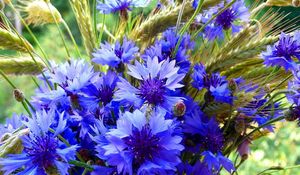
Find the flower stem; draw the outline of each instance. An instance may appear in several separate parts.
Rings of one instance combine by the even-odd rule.
[[[15,8],[13,4],[10,1],[9,5],[10,7],[14,12],[15,13],[16,13],[18,17],[21,21],[24,26],[29,33],[39,49],[44,57],[44,59],[42,59],[45,64],[50,71],[50,69],[49,65],[50,65],[47,54],[46,53],[42,47],[41,46],[38,40],[23,18]],[[46,61],[43,60],[45,59]]]
[[[65,39],[60,28],[57,20],[53,13],[51,8],[50,7],[48,3],[47,4],[47,5],[55,22],[56,26],[58,30],[64,46],[68,57],[68,61],[71,57],[70,53],[67,47]]]
[[[174,52],[172,53],[175,58],[175,54],[176,55],[179,48],[181,42],[183,38],[183,35],[185,32],[189,27],[196,17],[199,12],[201,11],[204,1],[205,0],[200,0],[200,1],[196,9],[191,18],[179,32],[180,36],[180,37],[177,43],[176,42],[176,46]],[[182,8],[180,11],[183,10],[185,5],[183,5]],[[177,31],[179,26],[176,27],[176,33]],[[181,18],[179,15],[178,20],[179,22],[179,17],[181,21]],[[178,14],[180,15],[180,13]],[[185,1],[184,2],[185,4]]]
[[[22,104],[24,108],[28,113],[31,118],[32,115],[26,104],[28,104],[34,111],[34,109],[28,100],[27,101],[26,97],[24,101],[22,101]],[[13,89],[17,89],[17,88],[12,82],[0,68],[0,73],[3,78],[10,84]]]
[[[86,163],[74,160],[70,161],[69,162],[69,163],[78,167],[80,167],[84,168],[88,171],[93,171],[94,168],[90,165]]]
[[[81,53],[80,52],[77,44],[69,27],[65,21],[66,20],[62,20],[62,22],[68,33],[74,45],[78,56],[81,58]]]

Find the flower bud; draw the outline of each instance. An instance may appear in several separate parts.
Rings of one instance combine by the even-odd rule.
[[[249,144],[250,146],[251,142],[250,140],[245,140],[240,146],[239,144],[238,151],[239,155],[241,156],[242,160],[244,160],[248,159],[250,153],[250,149]]]
[[[293,121],[297,120],[300,116],[300,108],[298,107],[294,108],[290,108],[287,112],[285,112],[284,116],[285,114],[285,119],[288,121]]]
[[[300,0],[293,0],[292,3],[293,6],[296,7],[300,7]]]
[[[180,101],[176,103],[173,110],[174,115],[178,117],[181,117],[185,114],[186,110],[186,106],[184,102],[182,101]]]
[[[235,127],[235,131],[240,134],[241,134],[245,131],[246,127],[245,120],[241,119],[237,119],[235,122],[235,126],[233,127]]]
[[[16,100],[16,101],[20,102],[24,101],[25,97],[22,91],[18,89],[16,89],[13,91],[14,97]]]
[[[229,86],[229,89],[234,92],[235,91],[237,90],[238,86],[235,80],[233,79],[229,80],[229,84],[228,82]]]

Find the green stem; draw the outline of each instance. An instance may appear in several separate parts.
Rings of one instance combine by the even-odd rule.
[[[259,108],[258,108],[257,112],[261,111],[262,110],[268,105],[271,103],[269,102],[272,102],[276,96],[277,98],[278,95],[285,94],[289,94],[293,92],[290,91],[280,91],[276,93],[271,97],[270,97],[266,103],[263,104],[265,105],[263,105]]]
[[[293,74],[291,74],[283,80],[277,85],[275,85],[277,86],[273,88],[270,93],[274,92],[274,91],[282,85],[291,78],[293,77]]]
[[[198,35],[198,34],[204,30],[207,25],[211,22],[218,16],[224,12],[226,10],[232,6],[237,0],[234,0],[229,3],[222,9],[216,14],[212,16],[213,17],[209,19],[206,24],[203,25],[197,32],[192,35],[192,39],[195,39]]]
[[[10,84],[13,89],[18,89],[12,82],[11,80],[10,82],[10,80],[2,70],[0,68],[0,73],[3,78]],[[26,97],[24,101],[22,101],[22,104],[24,108],[28,113],[31,118],[32,115],[29,109],[28,110],[28,106],[23,102],[25,101],[30,107],[34,109],[28,100],[27,101]]]
[[[194,21],[194,20],[200,12],[203,6],[204,0],[200,0],[200,1],[195,11],[192,16],[182,29],[181,29],[179,33],[182,35],[183,35],[190,26]]]
[[[97,8],[97,4],[96,0],[93,0],[93,7],[92,5],[93,11],[93,22],[94,28],[95,36],[97,36],[97,12],[98,12],[96,8]]]
[[[28,113],[30,118],[32,118],[32,115],[28,107],[24,101],[21,102],[24,108],[27,112]]]
[[[84,168],[88,171],[92,171],[95,169],[90,165],[89,165],[86,163],[74,160],[70,161],[69,162],[69,163],[78,167],[80,167]]]
[[[9,5],[14,12],[15,13],[16,13],[18,17],[21,21],[24,26],[31,36],[34,41],[37,45],[45,59],[47,61],[44,61],[44,59],[42,59],[45,64],[50,71],[50,66],[49,68],[50,63],[48,59],[49,59],[46,53],[42,47],[41,46],[38,40],[35,35],[34,35],[32,31],[29,27],[25,21],[19,13],[15,8],[13,4],[10,1]]]
[[[175,57],[178,51],[180,45],[182,41],[184,32],[186,32],[186,31],[194,20],[199,12],[201,11],[204,1],[205,0],[200,0],[200,1],[194,13],[193,12],[193,16],[191,18],[181,30],[179,31],[180,37],[177,43],[176,42],[176,46],[174,52],[172,53],[173,57]],[[183,5],[182,10],[184,7]]]
[[[97,40],[98,45],[100,45],[104,31],[105,23],[106,19],[106,15],[104,14],[103,13],[102,20],[102,24],[100,32],[99,31],[98,42]]]
[[[47,4],[47,5],[51,13],[52,17],[54,20],[57,28],[59,32],[59,34],[61,38],[67,54],[68,58],[68,61],[71,57],[70,53],[67,47],[65,39],[60,28],[57,20],[53,13],[51,8],[50,7],[48,3]]]
[[[242,139],[236,144],[237,146],[241,144],[253,134],[261,129],[274,123],[282,120],[285,119],[285,116],[280,116],[282,117],[279,117],[272,119],[256,128],[249,133]],[[227,154],[228,151],[230,152],[231,150],[225,150],[224,154]]]
[[[233,108],[231,104],[230,107],[230,115],[228,121],[225,126],[224,131],[224,135],[226,133],[228,129],[233,118],[232,117],[232,108]]]
[[[34,56],[33,55],[34,51],[33,54],[28,47],[28,46],[24,40],[24,38],[15,30],[17,29],[12,28],[13,30],[17,35],[23,43],[28,53],[31,57],[34,62],[37,66],[38,68],[39,66],[39,65],[36,60]],[[43,77],[48,85],[51,90],[52,88],[49,81],[46,77],[42,69],[41,72],[41,73]],[[9,24],[12,26],[12,25],[10,22]],[[6,16],[3,17],[7,18]],[[37,53],[36,55],[38,55]]]
[[[81,55],[80,51],[79,50],[78,46],[70,29],[66,22],[64,21],[66,20],[62,20],[62,22],[68,33],[75,47],[77,54],[80,58],[82,58]]]

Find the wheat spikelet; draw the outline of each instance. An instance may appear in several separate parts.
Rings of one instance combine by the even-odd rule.
[[[22,52],[32,52],[33,50],[33,48],[30,43],[21,38],[17,35],[12,32],[2,28],[0,28],[0,48],[3,49],[14,50]]]
[[[58,22],[62,22],[63,20],[59,11],[49,2],[47,2],[43,0],[24,0],[19,2],[22,4],[19,7],[20,10],[26,14],[26,21],[30,24],[32,24],[36,26],[45,24],[56,23],[56,21]]]
[[[90,8],[89,5],[88,0],[71,0],[70,3],[74,12],[80,31],[83,38],[83,41],[85,46],[86,52],[90,55],[96,47],[96,38],[95,33],[92,26],[92,20],[90,12]]]
[[[229,51],[231,52],[221,54],[218,58],[214,59],[210,59],[212,60],[206,64],[207,66],[207,70],[210,72],[219,71],[222,69],[230,67],[248,59],[248,58],[252,58],[258,55],[261,51],[266,49],[266,46],[274,43],[278,40],[278,36],[269,36],[271,37],[266,37],[260,40],[253,41],[246,45],[236,49]]]
[[[256,27],[254,26],[249,26],[247,27],[233,37],[220,49],[216,55],[216,57],[218,57],[224,53],[228,53],[229,51],[239,47],[240,46],[249,41],[250,37],[254,35],[253,34],[255,31]]]
[[[186,22],[193,14],[195,10],[192,6],[192,2],[188,1],[184,7],[182,5],[182,4],[174,8],[175,7],[170,7],[157,13],[149,18],[134,30],[131,33],[130,38],[134,40],[141,41],[146,41],[157,35],[157,34],[162,32],[168,28],[176,25],[177,19],[180,11],[182,7],[183,9],[182,22]],[[217,4],[222,0],[205,0],[203,5],[203,9],[206,9],[216,4]]]
[[[33,61],[31,57],[21,57],[19,58],[0,58],[0,68],[3,72],[7,74],[20,75],[26,74],[31,75],[37,74],[41,73],[41,72],[45,66],[43,62],[39,59],[35,58],[36,59],[36,63]]]
[[[296,6],[297,1],[293,0],[267,0],[266,5],[267,6]]]
[[[246,73],[255,67],[262,65],[263,61],[262,59],[258,58],[253,58],[241,63],[234,66],[230,68],[230,69],[223,72],[222,71],[222,75],[227,77],[230,78],[239,77]]]

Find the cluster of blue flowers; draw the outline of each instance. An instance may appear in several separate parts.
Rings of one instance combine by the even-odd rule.
[[[10,154],[4,158],[0,158],[0,170],[6,175],[14,173],[20,175],[35,174],[39,175],[48,174],[84,174],[88,171],[92,174],[125,174],[134,175],[157,174],[218,175],[222,168],[233,174],[235,167],[228,158],[228,154],[225,150],[228,146],[226,135],[229,128],[235,128],[215,115],[208,115],[205,110],[210,104],[222,104],[233,108],[236,100],[235,93],[236,89],[247,92],[257,91],[256,87],[241,88],[244,84],[241,79],[229,79],[218,72],[208,72],[203,64],[190,62],[189,57],[195,46],[189,34],[178,35],[173,27],[164,32],[154,43],[143,51],[132,41],[125,37],[111,44],[107,42],[102,44],[94,51],[92,61],[96,64],[109,67],[106,72],[97,72],[92,65],[85,61],[73,59],[63,64],[57,65],[52,62],[51,69],[44,72],[44,76],[39,76],[41,84],[30,102],[32,106],[30,115],[15,116],[7,121],[5,125],[0,125],[0,146],[8,142],[9,133],[14,134],[15,130],[26,132],[21,138],[22,144],[21,151]],[[291,70],[296,78],[288,85],[292,92],[288,99],[296,106],[292,109],[296,116],[300,112],[300,76],[296,60],[300,58],[300,36],[297,32],[294,36],[282,34],[278,43],[270,47],[262,55],[266,66],[282,66],[287,70]],[[237,109],[237,114],[236,124],[249,125],[255,123],[273,132],[273,127],[269,125],[263,126],[269,121],[283,115],[280,109],[280,102],[270,104],[265,91],[253,98],[248,104]],[[226,32],[237,33],[241,28],[241,22],[249,21],[249,13],[242,0],[238,0],[233,6],[227,9],[210,22],[205,29],[204,36],[211,40],[224,38]],[[97,9],[102,13],[123,13],[135,7],[145,7],[149,1],[131,0],[106,0],[98,3]],[[205,23],[225,5],[221,4],[201,15],[198,22]],[[203,98],[201,102],[190,94],[202,94]],[[238,127],[236,130],[238,137],[246,132]],[[198,1],[194,1],[194,8],[198,7]]]
[[[84,168],[72,166],[69,162],[79,160],[96,162],[93,166],[95,174],[103,172],[123,174],[174,174],[180,169],[185,172],[188,166],[194,166],[195,172],[205,169],[208,174],[215,174],[224,166],[229,172],[235,171],[232,163],[221,153],[224,146],[224,138],[221,128],[214,117],[205,116],[200,107],[193,99],[184,94],[184,80],[191,68],[187,51],[193,48],[189,35],[185,35],[179,46],[178,54],[173,56],[173,52],[179,39],[171,28],[164,33],[163,37],[148,48],[142,56],[143,60],[132,63],[139,50],[133,42],[124,38],[121,45],[119,41],[114,44],[101,44],[100,49],[95,51],[93,61],[102,65],[108,65],[109,69],[105,74],[94,71],[93,67],[83,60],[73,60],[60,65],[52,64],[52,70],[44,72],[48,82],[41,76],[41,80],[45,82],[37,91],[31,102],[36,111],[30,116],[25,117],[16,124],[9,122],[4,127],[7,131],[13,128],[21,127],[29,129],[29,135],[23,138],[24,148],[21,154],[12,155],[0,160],[4,173],[9,174],[17,170],[25,174],[30,173],[46,174],[50,169],[61,174],[68,174],[68,172],[83,172]],[[199,90],[206,88],[215,101],[232,104],[233,98],[226,79],[218,74],[208,75],[203,65],[195,65],[193,76],[193,86]],[[195,162],[187,162],[182,160],[182,154],[192,152],[195,157],[204,157]],[[193,144],[185,145],[186,140]]]

